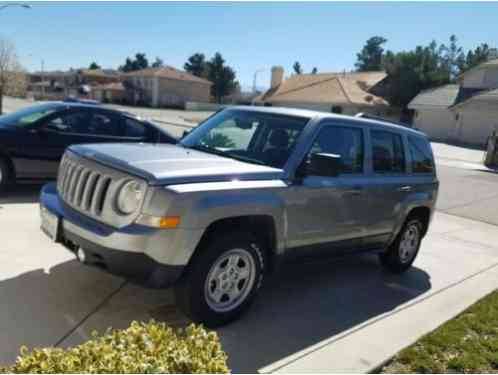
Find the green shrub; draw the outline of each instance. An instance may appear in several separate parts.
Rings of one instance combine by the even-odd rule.
[[[0,372],[5,373],[225,373],[229,371],[226,362],[227,357],[221,348],[218,336],[215,332],[208,332],[200,326],[191,325],[185,329],[173,329],[168,327],[163,323],[152,322],[146,323],[133,322],[130,327],[124,330],[109,330],[101,337],[93,333],[93,339],[75,347],[65,350],[58,348],[51,348],[35,349],[30,353],[26,347],[21,348],[21,354],[13,366],[0,368]]]

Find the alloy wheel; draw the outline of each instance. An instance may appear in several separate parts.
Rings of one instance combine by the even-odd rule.
[[[420,231],[418,226],[416,223],[412,223],[407,226],[404,232],[399,245],[399,255],[401,263],[406,263],[410,262],[415,255],[417,251],[420,240]]]
[[[208,305],[211,309],[217,312],[225,312],[230,311],[236,308],[244,302],[254,286],[256,268],[254,259],[250,253],[243,249],[233,249],[226,252],[215,261],[208,274],[205,283],[205,298]]]

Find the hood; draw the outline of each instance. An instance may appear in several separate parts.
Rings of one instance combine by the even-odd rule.
[[[70,146],[69,150],[87,158],[128,173],[134,174],[146,179],[154,185],[222,181],[237,179],[242,180],[265,180],[282,178],[283,170],[245,162],[169,144],[114,144],[91,144]]]

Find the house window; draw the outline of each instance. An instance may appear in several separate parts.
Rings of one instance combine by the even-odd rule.
[[[459,117],[459,113],[456,113],[455,116],[455,120],[458,121],[460,116]]]
[[[343,108],[340,106],[332,106],[331,111],[332,113],[336,113],[339,114],[343,113]]]

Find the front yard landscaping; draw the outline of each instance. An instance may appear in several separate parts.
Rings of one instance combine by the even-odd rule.
[[[455,318],[446,323],[433,332],[423,337],[413,345],[403,350],[389,363],[380,371],[384,373],[498,373],[498,291],[495,291],[472,306]]]

